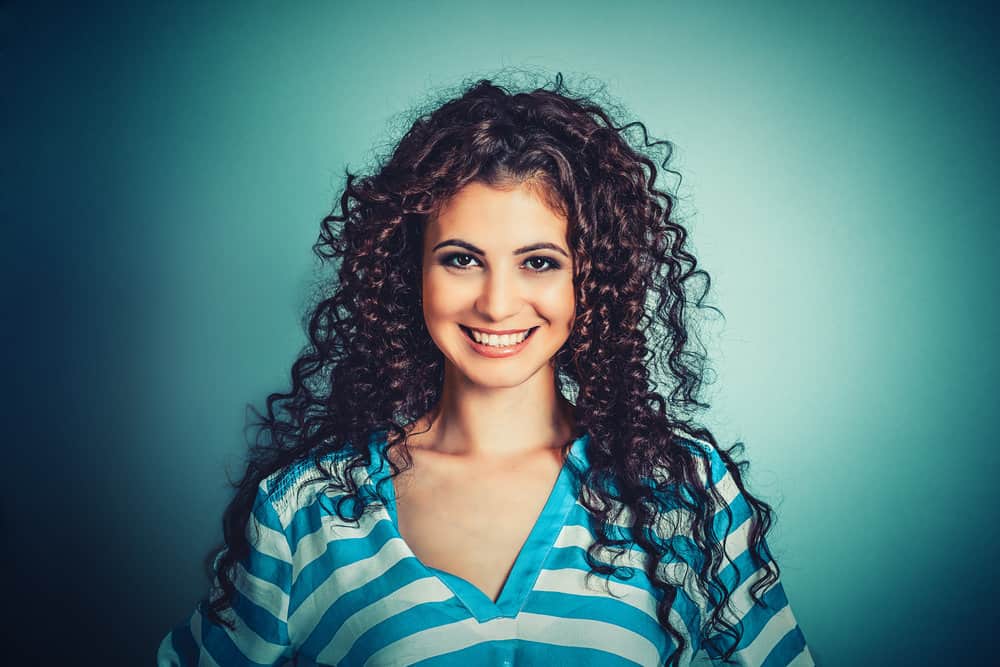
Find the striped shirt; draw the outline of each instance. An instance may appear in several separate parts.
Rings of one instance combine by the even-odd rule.
[[[401,537],[396,519],[394,490],[383,454],[385,431],[370,437],[371,466],[357,470],[355,478],[364,494],[382,491],[387,500],[353,522],[340,520],[335,509],[339,495],[321,483],[304,484],[320,476],[311,460],[294,466],[276,489],[277,472],[261,482],[248,526],[252,552],[236,567],[233,611],[223,613],[236,622],[235,631],[209,621],[201,601],[188,621],[172,630],[158,646],[158,666],[181,665],[341,665],[350,666],[399,665],[443,666],[450,665],[579,665],[583,666],[662,665],[676,645],[658,622],[656,608],[664,593],[654,588],[642,569],[647,555],[636,545],[615,559],[605,552],[600,559],[625,567],[632,577],[592,575],[584,556],[594,539],[590,514],[580,502],[581,487],[574,469],[587,467],[589,434],[576,439],[542,510],[495,601],[461,577],[424,565]],[[747,548],[750,509],[713,446],[697,443],[707,464],[703,470],[725,499],[731,514],[716,512],[716,532],[732,562],[719,572],[735,603],[728,619],[740,622],[744,632],[733,658],[738,665],[776,667],[814,664],[779,580],[762,597],[767,606],[755,605],[747,592],[761,571],[753,568]],[[725,644],[722,637],[702,637],[702,621],[712,611],[693,586],[679,585],[670,613],[671,624],[684,635],[688,645],[681,657],[681,665],[711,664]],[[630,512],[621,506],[608,533],[629,537]],[[660,563],[676,581],[684,581],[685,564],[680,561]],[[323,464],[343,465],[347,456],[329,455]]]

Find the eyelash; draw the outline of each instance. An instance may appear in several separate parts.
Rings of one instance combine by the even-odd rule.
[[[535,260],[543,260],[548,263],[547,268],[537,269],[530,268],[529,271],[536,273],[544,273],[561,268],[560,263],[549,257],[537,255],[526,259],[525,263]],[[452,263],[455,258],[463,257],[478,261],[475,257],[466,253],[452,253],[441,258],[441,264],[447,267],[462,270],[470,269],[470,266],[460,266]]]

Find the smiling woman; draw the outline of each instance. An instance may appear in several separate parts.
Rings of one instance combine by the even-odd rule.
[[[501,388],[519,387],[517,393],[530,403],[555,399],[553,358],[571,334],[575,308],[573,268],[567,246],[567,222],[564,215],[552,210],[525,184],[501,189],[473,181],[452,197],[437,215],[432,216],[425,231],[423,266],[423,315],[429,335],[448,361],[448,368],[458,375],[449,383],[446,370],[445,388],[456,382],[466,387]]]
[[[158,664],[435,665],[688,665],[701,659],[768,666],[813,664],[766,541],[773,511],[743,485],[744,464],[687,416],[697,408],[704,359],[690,349],[688,314],[705,294],[688,294],[690,280],[707,277],[686,246],[686,231],[673,217],[673,195],[658,188],[655,154],[670,144],[649,141],[642,123],[619,125],[596,102],[570,95],[559,76],[554,85],[516,94],[487,80],[477,81],[417,120],[375,173],[361,177],[349,173],[338,211],[325,218],[315,250],[322,259],[340,259],[337,280],[310,316],[310,344],[292,368],[292,388],[269,396],[245,473],[224,516],[225,545],[215,555],[212,593],[159,645]],[[656,369],[670,379],[670,392],[660,395],[649,378]]]

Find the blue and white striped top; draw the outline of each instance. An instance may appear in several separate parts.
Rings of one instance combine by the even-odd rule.
[[[566,462],[495,603],[467,580],[422,564],[399,534],[388,464],[379,451],[386,443],[384,430],[371,437],[372,464],[354,477],[368,494],[381,482],[388,504],[379,504],[353,524],[339,519],[334,508],[339,495],[319,483],[302,486],[320,475],[311,461],[296,465],[277,489],[272,488],[277,473],[262,481],[247,530],[254,548],[236,570],[233,609],[223,614],[237,623],[235,631],[210,622],[202,613],[204,599],[187,622],[174,629],[161,642],[157,656],[158,666],[181,665],[336,665],[353,666],[579,665],[584,666],[663,665],[675,645],[657,621],[656,607],[662,593],[653,587],[641,568],[646,556],[636,545],[623,556],[603,561],[635,567],[632,578],[591,576],[584,554],[594,540],[587,510],[579,501],[581,488]],[[712,480],[726,500],[734,520],[728,521],[720,508],[715,526],[733,562],[720,573],[733,594],[732,621],[741,620],[744,632],[734,658],[740,666],[808,666],[814,664],[779,581],[763,595],[768,608],[753,604],[747,590],[760,573],[753,570],[746,547],[750,510],[715,449],[701,442]],[[691,585],[680,586],[671,609],[671,621],[689,640],[681,665],[710,664],[717,656],[699,629],[710,610]],[[574,464],[586,468],[589,434],[574,441],[569,452]],[[629,535],[630,511],[619,506],[611,534]],[[661,563],[675,581],[684,581],[684,563]],[[323,464],[342,465],[347,457],[330,455]]]

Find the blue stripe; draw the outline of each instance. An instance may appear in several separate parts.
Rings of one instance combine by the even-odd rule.
[[[590,516],[586,509],[578,502],[570,509],[570,510],[565,523],[566,526],[581,526],[590,530],[592,530]]]
[[[766,607],[755,603],[751,609],[740,619],[744,630],[744,635],[738,645],[738,650],[745,648],[751,644],[760,634],[765,625],[789,603],[781,585],[773,587],[763,595],[763,601]]]
[[[346,620],[358,610],[377,600],[382,600],[392,595],[401,588],[423,577],[423,573],[415,564],[412,559],[404,559],[391,567],[381,576],[354,590],[345,593],[326,609],[315,628],[301,645],[301,651],[311,655],[318,655],[329,643]]]
[[[658,621],[632,605],[614,598],[541,591],[536,591],[529,598],[522,611],[561,618],[599,621],[616,625],[636,633],[648,639],[663,653],[667,645],[667,637],[662,633]]]
[[[324,526],[324,518],[327,517],[338,523],[344,523],[337,511],[337,503],[344,498],[342,509],[346,517],[354,516],[360,506],[359,502],[343,494],[332,496],[323,493],[315,495],[312,500],[295,511],[290,518],[287,532],[289,536],[290,549],[292,554],[296,553],[302,540],[322,530]],[[351,527],[356,527],[360,524],[356,523],[344,525]],[[370,491],[365,491],[366,498],[370,497]],[[371,489],[366,486],[362,489]]]
[[[717,449],[709,443],[705,443],[685,438],[677,438],[676,441],[687,448],[690,452],[708,463],[711,485],[717,485],[728,471]]]
[[[504,664],[525,665],[549,665],[555,667],[565,665],[598,665],[610,667],[643,667],[634,662],[612,653],[596,649],[563,646],[519,640],[493,640],[479,643],[461,650],[411,663],[411,667],[466,667],[470,665],[500,665]]]
[[[250,544],[250,552],[240,561],[244,568],[255,577],[265,580],[281,589],[286,595],[290,593],[292,568],[291,564],[276,557],[263,553],[255,548],[271,536],[257,530],[248,522],[247,529],[247,537]],[[263,484],[260,485],[252,511],[254,517],[259,524],[280,534],[287,545],[287,538],[276,511],[265,493]]]
[[[499,599],[495,602],[476,586],[460,576],[429,566],[425,566],[428,571],[439,578],[442,582],[453,594],[456,600],[458,600],[472,612],[477,621],[481,623],[504,616],[503,610],[499,606]]]
[[[202,645],[213,659],[221,666],[232,667],[265,667],[273,665],[282,652],[281,647],[275,647],[275,656],[253,656],[253,658],[262,658],[266,662],[255,662],[251,657],[244,655],[236,645],[228,629],[223,626],[212,623],[204,616],[202,616]]]
[[[242,566],[252,575],[276,586],[286,594],[291,594],[291,584],[292,568],[291,564],[261,552],[251,546],[250,552],[241,562]]]
[[[288,533],[291,554],[295,555],[302,540],[322,529],[322,512],[319,498],[327,496],[321,495],[308,504],[303,506],[295,511],[290,518],[288,526]]]
[[[735,592],[741,585],[752,577],[756,577],[764,568],[755,568],[749,551],[746,550],[736,558],[732,564],[728,564],[719,574],[720,579],[728,591]]]
[[[717,540],[721,541],[728,536],[752,516],[750,505],[742,494],[738,494],[730,503],[716,512],[713,519],[713,528]]]
[[[786,634],[776,645],[772,650],[762,665],[762,667],[783,667],[787,665],[803,651],[805,647],[805,638],[798,625]]]
[[[545,564],[545,569],[554,570],[572,568],[585,574],[591,571],[586,559],[587,548],[573,545],[569,546],[553,547]],[[619,571],[606,577],[614,580],[617,584],[628,585],[652,593],[645,585],[649,581],[641,569],[622,564],[628,556],[624,555],[615,559]],[[605,585],[601,582],[606,576],[595,573],[592,577],[589,586]]]
[[[774,616],[788,605],[788,601],[780,582],[767,591],[763,597],[764,606],[755,603],[751,609],[744,615],[739,624],[742,634],[735,650],[743,650],[756,639],[765,625]],[[721,631],[706,641],[706,648],[713,658],[717,658],[732,645],[732,636],[723,635]]]
[[[303,479],[307,474],[318,472],[311,458],[289,465],[286,475],[281,475],[279,471],[268,477],[265,481],[268,494],[276,506],[284,504],[288,499],[289,494],[293,491],[297,493]],[[324,465],[330,463],[337,463],[353,457],[357,454],[350,446],[339,451],[326,454],[320,460]],[[281,477],[280,484],[277,480]]]
[[[586,549],[582,547],[571,546],[552,549],[546,568],[551,570],[570,568],[575,569],[586,575],[590,570],[585,558]],[[673,607],[685,624],[684,629],[693,640],[699,635],[701,614],[700,609],[683,588],[676,588]],[[632,573],[632,577],[626,580],[618,576],[608,576],[618,584],[635,588],[640,591],[650,594],[657,606],[665,594],[661,589],[654,588],[650,580],[643,570],[637,568],[625,567],[624,570]],[[592,575],[588,588],[605,591],[605,578],[600,575]],[[531,596],[543,595],[542,591],[534,591]],[[559,594],[573,596],[569,592]]]
[[[444,606],[437,602],[426,602],[415,606],[392,616],[376,624],[357,637],[351,649],[344,658],[341,664],[348,665],[360,665],[381,648],[402,639],[427,629],[466,620],[469,613],[452,606]]]
[[[182,665],[186,665],[197,666],[200,651],[191,631],[190,622],[176,628],[171,635],[171,646],[178,656]]]
[[[290,616],[339,568],[373,556],[393,537],[391,524],[388,519],[379,520],[367,536],[354,538],[346,538],[330,541],[322,555],[316,558],[301,570],[295,583],[295,588],[290,599],[289,612]]]
[[[258,488],[256,499],[252,509],[254,516],[259,523],[277,532],[284,534],[284,529],[273,504],[268,500],[267,495],[263,488]]]
[[[568,665],[580,666],[589,665],[596,665],[612,667],[632,667],[639,664],[610,652],[592,648],[559,646],[540,642],[526,641],[518,641],[518,660],[514,664],[559,666]]]
[[[720,543],[735,532],[753,513],[743,494],[739,494],[729,505],[718,510],[712,520],[712,529],[715,537]],[[698,544],[689,537],[682,535],[667,536],[656,534],[652,528],[647,528],[646,537],[659,544],[673,546],[676,556],[673,561],[686,563],[700,571],[704,555]],[[593,538],[594,532],[589,516],[585,508],[577,502],[567,518],[566,525],[585,527]],[[610,523],[606,525],[605,533],[609,539],[634,542],[634,533],[632,528]]]
[[[237,590],[232,601],[233,611],[256,633],[263,639],[272,643],[286,645],[290,643],[287,624],[275,616],[271,612],[245,596]]]

